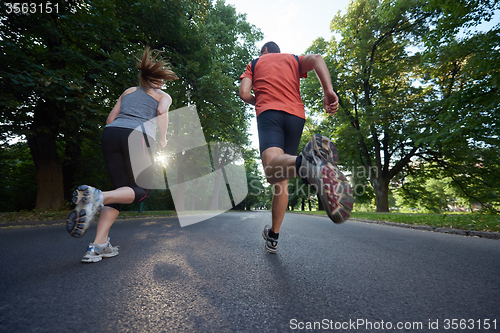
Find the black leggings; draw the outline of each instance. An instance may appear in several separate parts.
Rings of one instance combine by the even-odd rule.
[[[113,127],[106,127],[103,132],[101,138],[101,144],[105,163],[114,188],[115,189],[122,187],[128,187],[132,188],[135,194],[134,204],[145,200],[149,193],[147,184],[152,185],[153,179],[154,166],[152,165],[135,177],[132,168],[131,158],[137,159],[146,159],[145,163],[149,163],[154,155],[154,150],[155,142],[151,137],[142,135],[137,139],[143,141],[137,144],[145,149],[142,152],[130,151],[129,146],[129,136],[134,130],[125,128]],[[120,212],[124,204],[108,204],[107,206],[114,208]],[[138,181],[143,187],[137,186]],[[148,143],[150,148],[148,150]]]

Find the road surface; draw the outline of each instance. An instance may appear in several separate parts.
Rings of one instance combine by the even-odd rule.
[[[287,214],[281,230],[277,255],[265,252],[261,231],[270,220],[270,212],[229,212],[203,222],[181,228],[176,218],[151,218],[120,220],[113,227],[110,234],[112,244],[120,246],[120,255],[92,264],[82,264],[80,260],[95,232],[94,223],[83,239],[71,238],[62,225],[0,230],[0,332],[316,332],[500,332],[500,241],[430,232],[350,221],[337,226],[324,217]]]

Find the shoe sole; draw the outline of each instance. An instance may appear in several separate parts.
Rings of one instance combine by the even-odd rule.
[[[102,256],[104,258],[109,258],[117,256],[119,253],[117,249],[117,252],[107,253],[103,253]],[[113,247],[116,248],[118,248],[118,246]]]
[[[70,235],[76,238],[79,238],[83,236],[88,226],[86,226],[86,213],[85,208],[81,210],[73,210],[69,215],[66,222],[67,231],[71,234]]]
[[[83,258],[82,257],[81,262],[86,263],[93,263],[101,261],[104,258],[111,258],[116,256],[120,253],[112,253],[110,254],[104,254],[100,256],[93,257],[87,258]]]
[[[103,257],[93,257],[91,258],[82,258],[81,261],[83,263],[95,263],[101,261]]]
[[[77,205],[81,202],[86,203],[90,195],[90,190],[89,186],[85,185],[80,185],[73,193],[72,202],[76,205]]]
[[[333,169],[330,165],[326,165],[321,168],[323,193],[321,193],[320,198],[327,213],[329,218],[336,224],[340,224],[346,221],[350,216],[353,207],[354,199],[352,196],[352,189],[345,176],[334,165]]]
[[[82,208],[78,208],[78,205],[83,205],[87,203],[91,199],[91,195],[89,186],[85,185],[80,185],[73,193],[72,202],[77,205],[76,209],[71,212],[68,217],[66,223],[67,230],[70,235],[76,238],[81,238],[85,233],[88,228],[93,221],[95,217],[100,211],[102,209],[102,205],[97,208],[96,212],[90,221],[87,221],[87,214],[86,210]]]
[[[323,165],[321,167],[321,187],[323,192],[319,196],[321,200],[329,218],[336,224],[340,224],[346,221],[350,216],[353,206],[354,200],[351,187],[346,178],[337,167],[338,157],[337,149],[330,139],[319,134],[315,134],[310,142],[313,151]]]

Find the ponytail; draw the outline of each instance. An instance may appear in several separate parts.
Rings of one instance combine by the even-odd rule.
[[[151,88],[160,89],[164,82],[165,81],[170,81],[178,78],[174,72],[171,69],[168,63],[163,60],[159,56],[161,52],[157,50],[151,50],[148,46],[142,55],[142,59],[138,59],[136,66],[140,70],[139,77],[139,86],[143,88]]]

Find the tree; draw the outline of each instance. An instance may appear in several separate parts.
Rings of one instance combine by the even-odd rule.
[[[205,135],[205,141],[216,144],[216,150],[212,151],[213,171],[218,173],[214,186],[214,192],[207,195],[213,198],[210,206],[214,208],[218,206],[218,202],[220,186],[223,181],[219,163],[224,164],[226,160],[225,152],[229,151],[218,150],[220,142],[229,142],[240,146],[245,155],[250,152],[247,148],[249,144],[248,135],[249,113],[244,103],[240,100],[236,83],[241,73],[247,64],[257,52],[254,42],[262,38],[260,31],[246,21],[245,16],[237,13],[234,7],[227,5],[222,1],[217,1],[212,7],[208,6],[204,15],[194,19],[198,28],[203,41],[203,47],[198,51],[204,60],[195,64],[191,62],[181,75],[184,82],[183,89],[189,100],[196,105],[198,116]],[[176,165],[194,165],[201,154],[193,155],[178,155]],[[187,180],[184,168],[177,168],[176,178],[179,191],[183,191],[183,180]],[[178,124],[173,124],[174,132],[177,128]]]
[[[36,169],[38,189],[36,208],[58,208],[64,204],[77,177],[76,172],[81,164],[90,162],[84,159],[81,143],[86,142],[98,150],[99,139],[106,116],[118,97],[126,87],[136,84],[134,57],[147,46],[161,50],[181,79],[168,85],[167,89],[173,98],[173,109],[192,101],[196,103],[207,137],[220,140],[224,139],[244,145],[246,138],[246,123],[248,116],[244,111],[243,103],[236,97],[235,76],[256,51],[254,43],[262,33],[246,22],[244,16],[236,13],[233,7],[205,0],[189,1],[123,0],[119,5],[113,0],[65,1],[57,0],[59,11],[41,15],[6,14],[0,17],[1,59],[0,86],[2,90],[0,115],[3,138],[20,137],[28,141]]]
[[[186,76],[189,99],[196,104],[201,124],[207,142],[229,142],[237,145],[242,148],[243,153],[248,157],[249,138],[248,133],[250,114],[246,105],[239,97],[238,91],[239,87],[236,83],[245,67],[258,52],[254,43],[262,38],[262,32],[248,23],[245,16],[236,12],[234,7],[218,0],[213,5],[199,21],[198,25],[204,42],[204,51],[207,55],[203,70],[199,70],[195,75]],[[218,168],[215,162],[214,169]],[[215,156],[214,161],[219,159]]]
[[[485,209],[500,205],[500,181],[498,177],[500,173],[500,152],[499,122],[500,97],[498,93],[500,80],[500,62],[498,56],[500,28],[498,24],[487,31],[476,31],[469,29],[484,21],[490,21],[495,10],[500,9],[500,3],[484,1],[462,1],[453,4],[443,1],[430,1],[429,7],[439,12],[432,24],[437,27],[426,35],[424,40],[426,48],[422,55],[423,77],[434,82],[432,88],[436,97],[431,105],[435,111],[435,116],[426,134],[426,146],[418,156],[424,160],[439,166],[441,177],[450,177],[459,199],[468,201],[470,205],[480,203]]]
[[[75,1],[69,2],[57,1],[59,12],[28,15],[12,13],[1,17],[0,37],[3,41],[1,47],[1,86],[3,93],[0,99],[2,107],[1,119],[4,138],[9,137],[21,137],[27,140],[35,166],[38,189],[36,208],[59,208],[65,203],[63,169],[65,164],[73,166],[71,160],[80,156],[80,142],[86,138],[95,136],[105,118],[103,108],[108,107],[110,103],[109,95],[117,95],[115,79],[119,82],[124,64],[122,51],[116,52],[121,44],[121,38],[116,29],[117,23],[110,8],[111,1],[95,1],[91,2]],[[102,31],[108,32],[105,36]]]
[[[454,22],[455,30],[475,24],[471,20],[477,17],[472,6],[467,2],[464,10],[469,14],[466,20],[450,14],[451,6],[445,1],[436,0],[431,5],[424,1],[394,1],[358,0],[351,3],[345,15],[336,15],[332,22],[332,30],[340,33],[342,38],[339,42],[334,39],[327,43],[319,39],[312,48],[323,49],[332,73],[332,80],[339,91],[341,106],[338,116],[328,122],[340,152],[348,161],[347,165],[352,168],[362,167],[375,192],[377,211],[389,211],[389,184],[392,179],[406,170],[411,163],[420,157],[430,159],[443,156],[444,146],[438,143],[437,137],[452,129],[457,124],[441,121],[446,114],[451,115],[457,107],[450,107],[452,101],[464,103],[471,114],[478,115],[483,114],[482,119],[487,121],[486,108],[495,108],[491,96],[497,88],[498,81],[485,79],[484,73],[480,73],[471,80],[479,98],[481,89],[485,98],[464,101],[466,86],[459,86],[455,79],[439,82],[437,72],[430,72],[429,60],[437,53],[428,47],[433,44],[435,50],[444,50],[434,44],[439,38],[434,36],[448,36],[442,30],[438,33],[432,29],[436,24],[441,29],[447,29],[448,25],[438,23],[449,18]],[[309,105],[313,108],[320,109],[316,91],[310,83],[305,86]],[[463,67],[438,66],[446,75],[468,77]],[[445,93],[449,83],[453,88],[453,98]],[[485,2],[482,9],[491,9],[498,5]],[[485,127],[490,131],[495,122],[490,119]],[[461,144],[464,154],[471,151],[467,145]],[[474,125],[468,124],[463,127],[470,133]],[[491,132],[485,136],[490,141],[496,138]],[[424,47],[425,53],[411,48],[419,46]],[[451,159],[445,159],[446,164],[453,160],[452,154],[446,154]],[[494,65],[491,61],[487,67],[493,70]],[[485,48],[490,50],[494,43]]]
[[[245,163],[246,176],[248,184],[248,194],[246,198],[235,208],[239,210],[249,210],[253,207],[261,208],[269,205],[269,196],[266,195],[268,190],[264,186],[265,181],[263,176],[258,167],[258,162],[256,158],[258,154],[257,150],[253,149],[251,150],[243,150],[243,156]]]

